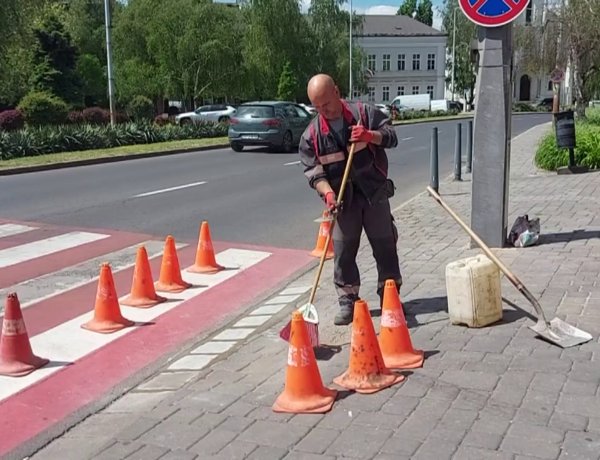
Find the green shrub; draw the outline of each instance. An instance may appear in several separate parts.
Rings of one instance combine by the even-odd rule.
[[[574,151],[576,164],[587,166],[591,168],[600,168],[600,127],[589,123],[576,123],[576,147]],[[560,167],[569,165],[569,156],[568,149],[559,149],[556,144],[556,138],[554,130],[543,137],[540,142],[535,157],[535,162],[537,166],[543,169],[553,171]]]
[[[216,124],[205,122],[181,126],[175,125],[159,126],[150,122],[116,124],[114,128],[109,125],[80,124],[53,126],[29,127],[22,130],[11,132],[0,131],[0,160],[53,153],[95,149],[130,145],[225,136],[227,132],[228,126],[222,123]]]
[[[513,109],[512,107],[513,112],[534,112],[545,111],[547,110],[541,107],[537,107],[529,103],[522,102],[518,102],[513,104]]]
[[[23,113],[26,124],[33,126],[38,126],[50,124],[60,124],[66,121],[69,108],[65,102],[51,93],[42,91],[32,91],[22,98],[19,104],[19,110]]]
[[[148,98],[142,95],[138,95],[133,98],[129,103],[127,107],[127,111],[129,115],[132,119],[137,121],[144,120],[149,120],[153,119],[154,115],[154,105],[152,101]]]
[[[438,117],[449,116],[458,114],[458,111],[454,110],[444,111],[424,111],[410,110],[406,110],[397,113],[394,119],[397,120],[406,120],[421,119],[433,117]]]
[[[595,125],[600,126],[600,108],[590,108],[586,111],[587,121],[589,123]]]

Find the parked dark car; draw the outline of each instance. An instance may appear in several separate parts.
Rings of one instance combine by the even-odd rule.
[[[237,152],[242,151],[245,146],[265,146],[286,152],[290,152],[298,145],[300,137],[310,122],[312,117],[306,110],[299,105],[291,102],[279,101],[261,101],[241,104],[237,109],[235,116],[231,118],[228,133],[229,141],[232,149]]]
[[[462,112],[464,107],[462,103],[458,101],[448,101],[448,110],[452,110],[460,112]]]

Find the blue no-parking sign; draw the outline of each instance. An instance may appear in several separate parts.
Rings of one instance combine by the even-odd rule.
[[[459,5],[466,16],[474,23],[486,27],[496,27],[509,23],[518,17],[524,10],[528,4],[528,0],[459,0]]]

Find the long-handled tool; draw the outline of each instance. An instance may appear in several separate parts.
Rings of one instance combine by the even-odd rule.
[[[313,303],[319,283],[327,253],[327,251],[323,250],[316,275],[312,287],[309,298],[308,303],[297,309],[302,312],[309,326],[309,335],[313,346],[318,346],[318,317],[316,308]],[[324,248],[328,248],[331,240],[334,228],[336,222],[337,210],[341,204],[342,200],[348,180],[355,151],[355,143],[351,143],[349,153],[341,183],[339,192],[336,198],[336,211],[332,213],[332,217],[330,223],[329,231],[326,238]],[[288,323],[280,332],[280,337],[287,341],[289,337],[291,323]]]
[[[518,290],[524,295],[534,308],[538,316],[537,324],[528,327],[548,341],[565,348],[575,346],[590,341],[592,338],[591,334],[577,328],[556,317],[548,322],[541,306],[534,296],[512,272],[494,255],[490,249],[474,232],[474,231],[463,222],[442,199],[434,189],[428,186],[427,190],[432,196],[454,219],[471,237],[485,253],[498,267]]]

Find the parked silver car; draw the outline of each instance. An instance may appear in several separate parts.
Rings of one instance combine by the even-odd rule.
[[[183,125],[188,123],[205,121],[212,122],[226,122],[235,114],[236,110],[234,107],[222,104],[215,104],[211,105],[205,105],[198,108],[192,112],[179,113],[175,118],[176,122]]]
[[[298,104],[282,101],[264,101],[259,102],[250,102],[238,106],[235,116],[230,119],[228,134],[230,145],[233,150],[239,152],[243,150],[244,146],[266,146],[287,152],[291,152],[294,147],[298,145],[300,137],[310,122],[312,117],[307,111]]]

